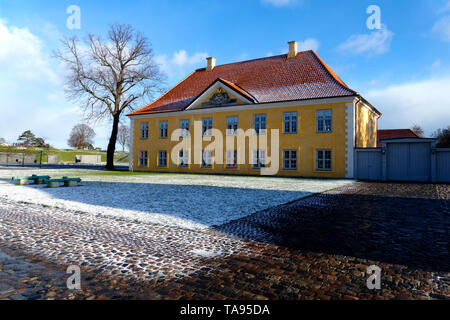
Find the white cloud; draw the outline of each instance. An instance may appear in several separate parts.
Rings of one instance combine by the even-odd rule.
[[[299,44],[298,50],[300,51],[304,51],[311,50],[318,51],[318,50],[320,46],[320,42],[318,40],[311,38],[309,38],[304,41],[300,41]]]
[[[40,39],[34,35],[26,28],[8,27],[5,23],[0,20],[0,65],[3,74],[10,74],[25,80],[41,82],[43,76],[54,83],[57,81],[57,77],[50,67],[48,62],[42,54],[42,44]]]
[[[438,35],[441,39],[445,41],[450,42],[450,15],[447,15],[438,20],[431,29],[432,33]]]
[[[450,10],[450,1],[448,1],[445,6],[441,8],[438,12],[438,13],[442,14],[441,13],[449,12]]]
[[[298,2],[297,0],[260,0],[264,3],[270,4],[277,7],[288,6],[294,4]]]
[[[308,38],[303,41],[298,41],[298,52],[311,50],[318,51],[320,47],[320,42],[316,39],[312,38]],[[288,53],[288,49],[289,48],[285,47],[279,52],[282,54],[286,54]],[[267,56],[273,56],[273,52],[269,52],[268,51]]]
[[[380,129],[390,129],[409,128],[415,123],[419,124],[425,131],[428,136],[438,128],[447,127],[450,123],[450,90],[450,77],[441,77],[437,78],[431,78],[417,82],[413,82],[390,86],[382,89],[371,90],[364,95],[371,103],[383,113],[383,117],[380,120]]]
[[[57,147],[66,147],[66,141],[73,126],[82,120],[82,112],[76,105],[68,103],[65,98],[62,72],[57,61],[52,60],[48,52],[45,41],[34,34],[28,29],[9,25],[4,21],[0,20],[0,68],[2,76],[0,80],[0,136],[11,142],[15,142],[20,133],[29,129],[37,135],[45,138],[51,144]],[[97,131],[97,146],[106,147],[107,140],[104,139],[110,129],[99,127]]]
[[[432,67],[435,68],[440,68],[442,65],[442,61],[439,59],[437,59],[433,62]]]
[[[196,68],[206,67],[206,59],[209,55],[206,53],[195,53],[189,56],[186,50],[180,50],[175,52],[171,58],[165,54],[155,57],[155,61],[160,65],[161,70],[165,72],[170,78],[181,77],[186,76]]]
[[[450,15],[445,15],[447,16],[443,16],[436,21],[431,29],[431,33],[441,38],[443,41],[450,42]],[[450,12],[450,1],[448,1],[445,6],[442,7],[437,13],[440,15]]]
[[[361,34],[353,35],[338,47],[338,50],[351,54],[357,55],[364,54],[371,56],[383,54],[389,51],[394,34],[393,32],[383,25],[382,29],[374,31],[368,34]]]

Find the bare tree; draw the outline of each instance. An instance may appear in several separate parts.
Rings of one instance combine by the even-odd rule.
[[[112,119],[112,129],[107,151],[107,169],[114,170],[114,156],[116,145],[120,118],[127,110],[131,112],[143,97],[152,98],[154,94],[162,92],[161,85],[163,77],[153,59],[153,52],[147,38],[134,30],[130,25],[111,25],[106,41],[91,33],[83,46],[77,38],[63,38],[63,50],[56,52],[55,56],[59,58],[67,67],[69,72],[67,79],[67,90],[68,96],[71,100],[82,101],[87,119],[96,120],[107,118]]]
[[[130,131],[128,126],[121,124],[119,127],[118,132],[118,136],[117,138],[119,143],[122,147],[122,151],[124,152],[125,151],[125,147],[128,147],[128,145],[130,138]]]
[[[92,128],[85,124],[77,124],[72,130],[70,136],[68,140],[68,145],[73,148],[80,149],[85,149],[94,144],[93,140],[96,136],[95,132]]]
[[[412,131],[420,137],[423,137],[424,133],[424,130],[418,125],[416,124],[415,123],[411,129]]]

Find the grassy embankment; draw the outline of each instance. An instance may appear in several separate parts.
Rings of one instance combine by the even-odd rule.
[[[37,148],[24,150],[15,148],[7,147],[0,147],[0,152],[16,153],[20,153],[37,154],[37,161],[40,162],[41,152],[42,150],[42,162],[45,163],[47,162],[47,154],[58,154],[60,162],[75,162],[75,155],[101,155],[102,162],[106,162],[106,151],[88,150],[71,150],[49,149],[41,149]],[[116,152],[115,157],[115,163],[119,164],[121,163],[128,164],[128,152]]]

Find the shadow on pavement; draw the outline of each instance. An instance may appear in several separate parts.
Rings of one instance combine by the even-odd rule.
[[[350,256],[393,264],[398,264],[429,271],[450,271],[449,241],[450,237],[450,200],[378,196],[355,194],[320,194],[291,204],[277,207],[216,227],[216,230],[235,236],[252,240],[271,243],[306,252],[325,253],[337,255]]]

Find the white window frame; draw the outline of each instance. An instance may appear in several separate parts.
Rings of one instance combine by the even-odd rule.
[[[254,117],[254,128],[256,135],[265,135],[267,132],[267,115],[265,114],[255,114]]]
[[[257,150],[253,151],[253,167],[254,169],[258,169],[265,168],[266,166],[266,150]]]
[[[182,168],[189,167],[189,151],[187,150],[180,150],[179,155],[179,167]]]
[[[316,113],[316,127],[317,133],[331,133],[333,130],[333,110],[331,109],[324,109],[322,110],[317,110]]]
[[[332,171],[333,169],[333,151],[330,149],[320,149],[316,150],[316,170],[319,171]],[[330,157],[328,159],[326,156],[329,151],[329,153]],[[327,167],[327,163],[328,161],[330,165],[328,169]]]
[[[238,132],[238,125],[239,121],[238,116],[229,116],[227,117],[226,128],[226,132],[227,136],[237,136]]]
[[[160,150],[158,153],[158,166],[166,168],[168,165],[167,156],[168,154],[166,150]]]
[[[236,150],[227,150],[226,153],[226,168],[229,169],[237,169],[238,167],[238,151]]]
[[[139,138],[144,139],[148,139],[149,137],[149,123],[147,122],[142,122],[141,125],[141,137]]]
[[[212,150],[203,150],[202,153],[202,168],[203,168],[207,169],[212,168]]]
[[[283,166],[284,170],[297,170],[298,168],[298,151],[294,149],[286,149],[288,150],[283,150]],[[295,157],[294,158],[293,153],[295,153]],[[286,163],[288,163],[288,166],[286,166]],[[295,163],[295,166],[293,166],[293,163]],[[285,156],[288,154],[288,157]]]
[[[213,118],[203,118],[202,121],[202,136],[205,137],[210,137],[212,136],[213,122]]]
[[[168,139],[168,121],[160,121],[159,124],[159,138],[162,139]]]
[[[140,151],[139,156],[139,166],[142,167],[147,167],[148,165],[148,151]]]
[[[188,120],[180,120],[180,127],[181,131],[180,136],[181,138],[185,138],[190,136],[190,121]]]
[[[283,115],[283,130],[284,134],[297,134],[298,132],[298,112],[285,112]],[[289,128],[287,128],[287,124],[289,124]]]

